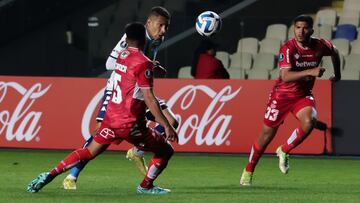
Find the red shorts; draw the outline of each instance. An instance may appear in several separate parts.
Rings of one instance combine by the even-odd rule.
[[[169,144],[166,140],[164,136],[159,134],[155,131],[151,129],[144,126],[140,128],[136,124],[131,127],[121,128],[112,128],[108,127],[105,123],[102,123],[94,138],[95,141],[100,144],[120,144],[124,140],[132,144],[141,150],[146,151],[157,152],[161,149],[167,148]]]
[[[268,102],[266,112],[264,118],[264,124],[268,126],[273,128],[277,127],[281,124],[282,124],[286,117],[289,112],[290,112],[294,115],[303,108],[309,106],[313,107],[316,111],[315,105],[315,101],[313,97],[314,96],[308,96],[297,98],[289,98],[285,97],[283,98],[279,97],[273,98],[275,97],[271,96]]]

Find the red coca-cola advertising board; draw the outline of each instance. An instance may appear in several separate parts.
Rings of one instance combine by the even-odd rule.
[[[106,83],[106,79],[92,78],[31,77],[14,77],[0,76],[0,147],[51,149],[75,149],[80,147],[86,138],[90,136],[95,125],[95,119]],[[248,153],[252,144],[258,137],[261,127],[269,92],[275,81],[249,80],[203,80],[181,79],[157,79],[155,83],[155,94],[166,101],[179,120],[180,125],[177,131],[179,136],[179,143],[174,145],[176,152],[210,152],[233,153]],[[317,81],[314,90],[314,94],[317,103],[318,119],[331,127],[331,85],[329,81]],[[307,140],[293,152],[295,153],[308,154],[321,154],[325,148],[324,133],[318,130],[314,130]],[[273,154],[277,146],[285,142],[295,128],[299,125],[293,115],[289,115],[266,152]],[[110,147],[111,150],[126,150],[131,146],[124,142],[119,145]]]

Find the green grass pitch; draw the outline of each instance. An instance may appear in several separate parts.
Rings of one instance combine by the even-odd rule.
[[[360,202],[360,159],[325,157],[291,157],[290,161],[291,169],[288,175],[281,174],[277,165],[277,158],[273,156],[266,156],[261,159],[254,178],[253,187],[239,187],[239,180],[241,172],[247,161],[247,156],[233,155],[198,154],[176,154],[170,162],[167,168],[157,181],[157,185],[172,189],[172,194],[160,196],[139,195],[134,191],[142,178],[132,163],[126,160],[124,152],[106,152],[92,161],[82,173],[78,182],[78,189],[74,191],[66,191],[61,188],[61,184],[65,175],[60,175],[52,182],[43,188],[40,192],[33,194],[26,192],[26,185],[41,172],[49,170],[70,151],[59,151],[21,150],[1,149],[0,154],[0,202],[4,203],[19,202],[52,202],[86,203],[95,202],[140,202],[144,203],[153,202],[263,202]]]

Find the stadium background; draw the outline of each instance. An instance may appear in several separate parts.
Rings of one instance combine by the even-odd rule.
[[[360,154],[358,126],[360,111],[359,77],[360,65],[360,44],[356,38],[360,17],[360,0],[155,0],[0,0],[0,202],[82,202],[86,203],[97,202],[242,202],[360,202]],[[149,8],[156,5],[164,5],[173,15],[168,35],[159,53],[159,61],[169,69],[168,79],[155,79],[156,93],[170,102],[175,111],[182,119],[180,129],[188,129],[182,133],[182,145],[175,145],[177,151],[156,184],[171,189],[172,194],[164,196],[148,196],[136,194],[136,187],[143,177],[125,157],[127,145],[116,146],[111,149],[120,151],[107,151],[89,164],[77,183],[77,191],[61,190],[64,173],[36,195],[26,192],[26,186],[40,172],[47,170],[74,149],[79,147],[94,127],[94,116],[108,73],[104,67],[106,58],[123,33],[123,26],[130,21],[144,21]],[[273,24],[284,24],[288,29],[294,16],[304,13],[311,14],[316,20],[316,34],[345,44],[339,44],[343,57],[343,80],[333,85],[327,80],[317,81],[315,91],[319,109],[319,118],[323,123],[310,136],[290,157],[291,171],[285,177],[278,169],[278,160],[274,153],[276,146],[284,141],[297,124],[296,120],[290,116],[256,169],[252,187],[239,187],[239,180],[242,171],[248,160],[248,150],[259,132],[265,104],[276,73],[275,63],[270,70],[265,69],[266,62],[260,66],[263,72],[254,75],[256,79],[239,73],[241,69],[229,67],[232,80],[195,80],[180,71],[191,64],[193,51],[201,38],[195,33],[194,24],[196,15],[205,10],[212,10],[223,15],[223,29],[213,38],[220,46],[220,50],[227,59],[230,66],[234,66],[239,40],[249,38],[261,41],[267,37],[267,28]],[[345,22],[356,24],[355,39],[347,40],[337,40],[338,25]],[[224,125],[222,137],[217,133],[208,133],[215,124]],[[202,127],[194,126],[192,135],[189,121],[202,120]],[[205,117],[205,111],[211,112]],[[146,160],[151,158],[148,152]],[[273,52],[277,47],[271,46]]]
[[[0,70],[0,81],[8,81],[8,76],[36,76],[87,77],[91,82],[91,78],[109,76],[103,66],[109,53],[121,36],[124,25],[130,21],[144,21],[148,10],[154,5],[162,5],[168,8],[172,14],[171,24],[164,45],[159,52],[158,59],[168,70],[168,78],[177,78],[180,67],[191,65],[192,55],[201,38],[194,31],[194,20],[197,14],[206,10],[211,10],[224,15],[222,31],[213,38],[220,45],[219,50],[232,54],[236,52],[239,39],[253,37],[262,40],[265,36],[267,26],[276,23],[281,23],[290,27],[292,18],[303,13],[312,14],[315,18],[318,11],[325,8],[332,8],[337,11],[342,9],[343,1],[319,0],[305,0],[291,3],[285,0],[249,0],[237,1],[233,0],[219,1],[203,1],[193,0],[181,1],[161,0],[143,1],[133,0],[105,1],[85,0],[44,1],[9,0],[1,2],[0,7]],[[358,79],[350,81],[342,81],[332,86],[332,93],[329,101],[332,106],[326,111],[330,111],[332,120],[328,123],[332,146],[330,153],[334,155],[359,155],[360,151],[357,144],[360,139],[355,127],[359,113],[358,105],[360,98],[356,93],[360,87]],[[3,123],[0,133],[3,147],[12,147],[4,142],[6,125]],[[14,97],[5,97],[2,102],[17,103]],[[1,105],[1,112],[14,110],[5,105]],[[16,82],[20,84],[25,80],[17,78]],[[60,78],[52,78],[56,80]],[[70,87],[67,91],[71,91]]]

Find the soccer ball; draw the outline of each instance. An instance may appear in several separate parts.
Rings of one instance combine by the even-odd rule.
[[[216,32],[220,31],[222,22],[220,16],[216,13],[212,11],[206,11],[202,13],[197,17],[195,26],[198,33],[203,36],[209,37],[216,33]]]

